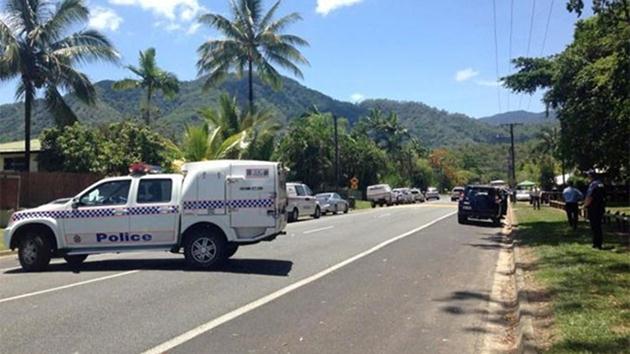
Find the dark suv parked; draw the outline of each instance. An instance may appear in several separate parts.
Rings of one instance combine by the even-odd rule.
[[[469,218],[482,219],[490,219],[495,225],[499,225],[503,214],[503,200],[502,193],[496,187],[487,185],[472,185],[465,188],[463,198],[459,200],[458,215],[458,219],[459,223],[463,224],[467,222]]]

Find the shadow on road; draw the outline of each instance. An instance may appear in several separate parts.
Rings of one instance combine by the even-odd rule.
[[[208,270],[189,268],[183,259],[158,259],[136,260],[117,260],[89,261],[78,267],[72,267],[68,264],[51,264],[43,273],[66,272],[78,273],[85,272],[126,271],[137,270],[170,271],[195,272],[218,273],[249,274],[286,277],[292,270],[293,262],[284,260],[253,259],[235,258],[229,260],[222,265]],[[4,274],[15,274],[24,273],[21,269],[6,271]]]

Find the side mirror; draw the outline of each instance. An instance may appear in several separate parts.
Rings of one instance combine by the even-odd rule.
[[[73,199],[71,204],[71,208],[73,209],[77,209],[79,207],[79,203],[80,204],[78,199]]]

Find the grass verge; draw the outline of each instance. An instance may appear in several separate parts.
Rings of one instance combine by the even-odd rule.
[[[578,231],[569,229],[564,211],[548,208],[536,211],[527,206],[519,206],[516,211],[519,226],[515,236],[523,248],[534,255],[535,264],[529,266],[533,273],[533,278],[543,289],[551,303],[554,335],[547,349],[550,353],[627,353],[630,346],[630,253],[620,245],[620,237],[608,232],[605,237],[605,244],[609,248],[603,251],[592,249],[590,231],[587,224],[582,222]]]
[[[5,250],[6,250],[6,248],[3,243],[4,237],[3,239],[4,234],[4,230],[2,229],[0,229],[0,251]]]
[[[353,209],[357,210],[370,209],[371,207],[371,203],[368,201],[360,200],[356,200],[355,208]]]

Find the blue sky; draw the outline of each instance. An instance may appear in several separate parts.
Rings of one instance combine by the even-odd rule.
[[[501,89],[501,107],[497,97],[493,16],[493,0],[284,0],[280,14],[298,11],[305,19],[287,30],[310,41],[310,47],[302,49],[312,65],[303,68],[305,76],[303,84],[340,100],[353,101],[369,98],[383,98],[418,101],[443,109],[479,117],[519,108],[534,111],[544,111],[539,95],[521,98]],[[123,64],[135,64],[140,50],[150,47],[157,48],[159,66],[177,74],[181,81],[196,78],[196,49],[205,39],[218,37],[216,33],[196,24],[194,19],[200,14],[208,11],[227,14],[227,0],[89,0],[92,16],[90,26],[100,29],[109,36],[121,53]],[[564,0],[514,0],[512,57],[527,55],[532,7],[535,1],[534,21],[529,56],[549,55],[561,51],[571,40],[576,15],[566,12]],[[496,0],[500,75],[506,75],[509,69],[510,0]],[[91,64],[83,68],[93,80],[118,79],[128,75],[124,68],[111,65]],[[12,102],[15,84],[0,83],[0,103]],[[544,49],[543,42],[550,7],[552,15]],[[273,2],[266,1],[267,8]]]

